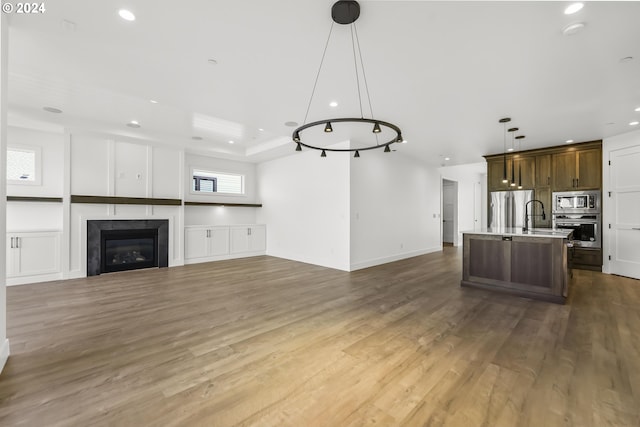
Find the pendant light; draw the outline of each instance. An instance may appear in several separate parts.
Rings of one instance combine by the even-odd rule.
[[[503,177],[502,182],[506,184],[507,182],[508,184],[507,174],[506,153],[506,123],[510,122],[511,120],[510,118],[506,117],[501,119],[498,122],[503,124],[503,144],[504,142],[503,151]]]
[[[518,175],[518,189],[522,189],[522,180],[521,167],[521,163],[522,159],[520,158],[519,162]],[[519,143],[518,148],[518,152],[522,151],[521,150],[521,140],[525,138],[525,136],[524,135],[520,135],[515,137],[515,138]]]
[[[510,184],[511,188],[516,186],[515,175],[515,164],[514,166],[515,160],[515,156],[512,156],[511,169],[511,177]],[[509,128],[508,131],[512,136],[512,151],[514,148],[514,132],[518,131],[519,129],[515,127],[513,128]]]

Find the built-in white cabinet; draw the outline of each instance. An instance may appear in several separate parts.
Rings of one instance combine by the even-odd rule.
[[[6,241],[7,271],[7,285],[30,283],[61,279],[61,246],[61,231],[29,231],[27,232],[8,232]]]
[[[259,255],[265,254],[266,245],[266,225],[247,225],[237,226],[185,226],[185,264],[204,262]]]
[[[229,227],[223,226],[195,226],[185,228],[185,259],[209,258],[215,256],[223,256],[229,254]]]
[[[232,226],[230,229],[230,253],[234,254],[260,252],[265,252],[266,242],[266,227],[263,225],[250,225],[246,226]]]

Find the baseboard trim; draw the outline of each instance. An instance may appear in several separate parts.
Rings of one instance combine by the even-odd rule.
[[[441,251],[442,249],[439,245],[438,247],[428,248],[414,251],[406,252],[389,256],[377,258],[369,260],[351,264],[350,271],[353,271],[371,267],[384,264],[418,256]]]
[[[8,359],[10,352],[9,339],[5,339],[0,350],[0,373],[1,373]]]

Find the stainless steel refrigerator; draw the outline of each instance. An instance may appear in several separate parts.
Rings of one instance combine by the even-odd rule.
[[[507,227],[513,227],[520,228],[524,226],[525,207],[526,203],[533,199],[534,194],[533,190],[519,190],[515,191],[498,191],[490,193],[489,219],[488,217],[489,227],[493,229]]]

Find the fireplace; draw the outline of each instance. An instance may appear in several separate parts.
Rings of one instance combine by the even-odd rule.
[[[137,269],[168,266],[168,220],[88,220],[87,225],[87,276],[97,275],[104,273]]]

